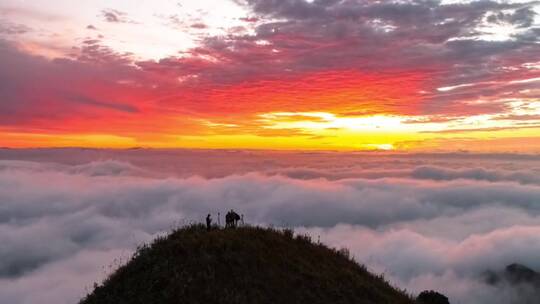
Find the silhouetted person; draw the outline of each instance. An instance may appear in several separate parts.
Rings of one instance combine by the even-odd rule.
[[[210,214],[208,214],[206,218],[206,225],[208,232],[211,228],[212,219]]]
[[[232,210],[231,211],[233,223],[233,227],[236,227],[241,218],[237,213]]]
[[[226,223],[225,227],[228,228],[232,226],[232,214],[230,210],[229,212],[227,212],[225,217]]]
[[[240,220],[240,216],[235,212],[231,209],[226,215],[226,227],[230,227],[233,228],[237,226],[237,222]]]

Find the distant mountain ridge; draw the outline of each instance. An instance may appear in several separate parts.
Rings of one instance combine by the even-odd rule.
[[[514,263],[514,264],[507,265],[503,271],[497,272],[490,270],[484,273],[485,282],[491,285],[497,285],[505,283],[510,285],[527,284],[531,284],[540,289],[540,273],[533,270],[522,264]]]
[[[506,290],[505,296],[507,297],[506,304],[536,304],[540,303],[540,273],[524,265],[518,263],[514,263],[506,266],[503,270],[499,271],[487,270],[482,276],[485,283],[494,287],[497,288]]]

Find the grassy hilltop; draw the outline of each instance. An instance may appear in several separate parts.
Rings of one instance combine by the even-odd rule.
[[[402,304],[414,303],[409,296],[391,286],[380,277],[372,274],[351,259],[346,251],[338,251],[319,244],[312,243],[307,236],[293,236],[293,232],[254,227],[245,227],[233,229],[218,229],[207,232],[204,226],[195,225],[175,230],[170,235],[156,239],[152,244],[141,247],[127,264],[121,267],[79,303],[86,304],[158,303],[163,304],[176,303],[314,303],[335,304],[339,303]]]

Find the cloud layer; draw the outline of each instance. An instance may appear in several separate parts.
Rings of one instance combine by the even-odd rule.
[[[477,155],[473,154],[421,155],[395,155],[221,151],[157,150],[72,150],[1,150],[0,173],[0,242],[5,245],[0,248],[0,302],[15,303],[73,303],[96,281],[101,280],[112,266],[122,263],[137,245],[177,225],[202,220],[207,213],[215,214],[233,208],[243,213],[248,223],[289,227],[309,234],[332,246],[349,248],[356,259],[376,272],[383,273],[394,283],[413,292],[433,288],[447,294],[454,303],[518,303],[519,299],[512,288],[494,288],[482,283],[481,272],[501,269],[511,263],[518,262],[538,270],[540,266],[536,258],[540,245],[540,183],[534,177],[540,165],[540,157],[529,155]]]

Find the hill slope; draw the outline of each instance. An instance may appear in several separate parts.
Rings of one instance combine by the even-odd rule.
[[[135,303],[283,303],[389,303],[396,304],[414,303],[408,296],[392,287],[379,277],[373,275],[343,254],[322,245],[314,244],[306,237],[293,237],[292,233],[268,229],[249,227],[233,229],[207,231],[201,226],[190,226],[175,231],[168,236],[156,240],[153,244],[140,248],[129,263],[120,268],[83,300],[80,304]]]

